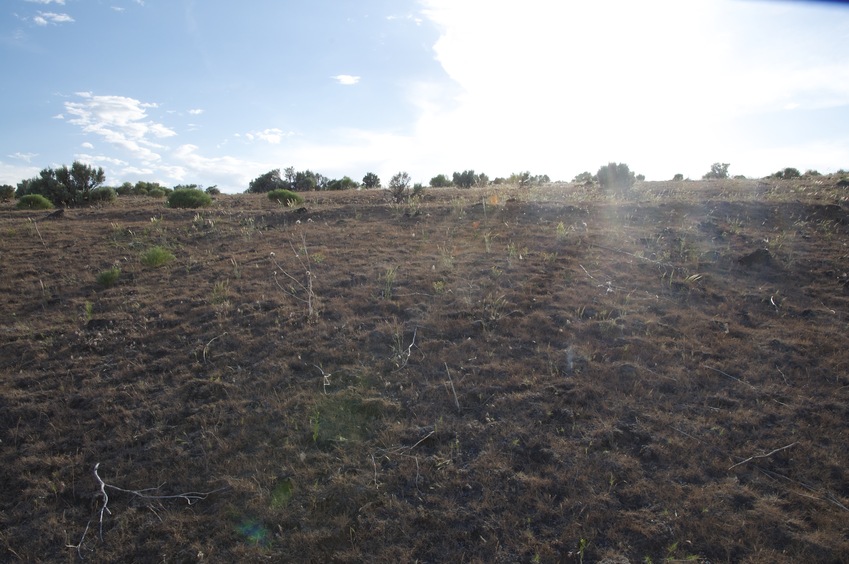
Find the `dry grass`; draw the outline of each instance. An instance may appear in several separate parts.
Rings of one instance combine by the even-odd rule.
[[[29,225],[33,212],[1,207],[0,454],[4,470],[0,509],[0,547],[4,560],[183,561],[598,561],[623,555],[632,561],[786,562],[847,560],[849,453],[844,442],[849,428],[847,235],[849,224],[847,193],[821,180],[817,183],[737,181],[639,183],[629,199],[615,199],[582,186],[432,190],[410,208],[391,204],[382,192],[306,193],[306,212],[281,208],[260,195],[223,196],[202,213],[164,208],[161,200],[122,197],[112,208],[68,210],[62,219],[37,223],[43,246]],[[104,481],[132,491],[155,488],[147,497],[111,491],[101,539],[98,521],[103,504],[95,468]],[[177,258],[162,268],[143,267],[139,256],[154,245],[169,249]],[[120,282],[111,288],[97,283],[98,272],[120,267]],[[203,499],[166,498],[188,492],[212,492]]]

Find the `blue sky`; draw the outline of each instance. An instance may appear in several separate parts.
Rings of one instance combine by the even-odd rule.
[[[46,167],[81,161],[105,168],[108,184],[139,180],[217,185],[227,192],[242,192],[251,179],[274,168],[310,169],[331,177],[350,176],[358,180],[372,170],[385,180],[402,169],[424,184],[436,174],[471,169],[496,177],[524,170],[565,180],[610,161],[625,162],[651,180],[669,179],[677,172],[697,179],[716,161],[731,163],[730,173],[759,177],[788,166],[825,172],[849,168],[849,6],[837,3],[706,0],[601,0],[590,2],[471,0],[250,0],[4,0],[0,8],[0,124],[0,183],[14,184]]]

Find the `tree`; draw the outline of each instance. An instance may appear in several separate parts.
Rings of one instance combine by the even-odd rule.
[[[684,175],[680,173],[674,174],[673,181],[683,181],[684,179]]]
[[[474,185],[476,179],[475,174],[473,170],[467,170],[461,173],[457,172],[453,172],[453,185],[463,188],[469,188]]]
[[[246,193],[266,193],[276,189],[286,189],[290,187],[290,184],[282,179],[280,175],[280,169],[274,169],[256,178],[249,183],[249,187]]]
[[[597,173],[599,183],[603,189],[610,189],[624,191],[630,190],[636,181],[635,173],[631,172],[627,164],[610,162],[608,165],[602,166]]]
[[[439,174],[430,180],[430,186],[434,188],[447,187],[452,186],[452,182],[447,176],[443,174]]]
[[[478,186],[487,186],[489,183],[489,176],[484,173],[480,173],[475,176],[475,184]]]
[[[711,165],[711,170],[702,177],[704,179],[726,179],[729,177],[728,170],[730,163],[718,163],[718,162]]]
[[[801,174],[798,169],[789,167],[777,172],[772,175],[774,178],[781,179],[792,179],[801,177]]]
[[[516,184],[521,187],[525,187],[529,185],[531,181],[531,175],[529,171],[524,171],[519,173],[512,173],[508,180],[512,184]]]
[[[38,177],[22,181],[18,186],[15,196],[19,197],[30,194],[40,194],[58,206],[72,206],[88,203],[91,191],[105,181],[105,175],[102,168],[95,169],[88,165],[75,161],[70,169],[66,165],[59,169],[46,168],[41,171]]]
[[[296,173],[292,189],[299,191],[308,191],[315,190],[319,185],[320,177],[314,173],[308,170]]]
[[[389,186],[390,195],[392,196],[396,203],[401,203],[406,198],[411,179],[408,173],[404,172],[399,172],[390,179]]]
[[[381,186],[381,182],[379,178],[376,174],[372,172],[368,172],[362,179],[362,184],[367,188],[378,188]]]
[[[15,192],[15,187],[9,185],[5,185],[0,186],[0,201],[7,201],[11,200],[14,196]]]

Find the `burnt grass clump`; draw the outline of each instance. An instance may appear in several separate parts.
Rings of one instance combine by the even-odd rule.
[[[707,562],[836,562],[849,560],[849,273],[849,207],[846,190],[822,180],[639,183],[626,195],[604,195],[587,186],[429,190],[419,199],[395,204],[384,191],[307,193],[300,209],[281,206],[262,195],[220,196],[202,211],[174,209],[153,198],[122,198],[103,208],[75,209],[47,222],[42,211],[0,206],[0,477],[0,559],[7,561],[170,561],[602,562],[687,560]],[[175,256],[166,265],[145,265],[141,257],[155,246]],[[97,283],[100,272],[120,271],[112,284]]]

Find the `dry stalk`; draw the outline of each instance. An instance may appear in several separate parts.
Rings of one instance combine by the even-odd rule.
[[[301,298],[293,285],[288,289],[282,286],[276,276],[276,270],[274,280],[276,285],[284,292],[288,294],[297,300],[307,305],[308,313],[308,319],[312,321],[317,315],[315,304],[316,298],[313,288],[313,280],[314,276],[311,271],[310,259],[305,240],[305,236],[302,233],[302,249],[305,260],[301,256],[290,240],[290,246],[304,271],[306,278],[306,283],[300,281],[283,268],[276,260],[273,253],[271,255],[271,263],[278,269],[298,287],[306,294],[306,298]]]
[[[458,398],[449,369],[447,363],[443,363],[445,364],[446,372],[448,376],[448,380],[452,392],[454,397],[455,403],[458,412],[459,414],[461,410]]]

